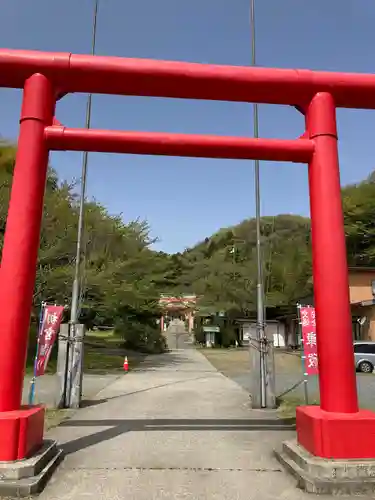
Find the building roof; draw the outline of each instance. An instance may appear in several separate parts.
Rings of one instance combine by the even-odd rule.
[[[363,301],[353,302],[349,305],[354,306],[358,306],[367,307],[375,305],[375,297],[374,299],[365,300]]]
[[[348,268],[349,272],[374,272],[375,274],[375,267],[369,266],[349,266]]]

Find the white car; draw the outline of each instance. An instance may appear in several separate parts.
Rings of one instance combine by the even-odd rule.
[[[369,341],[354,341],[354,350],[355,366],[357,371],[365,373],[372,373],[374,369],[375,365],[375,342]]]

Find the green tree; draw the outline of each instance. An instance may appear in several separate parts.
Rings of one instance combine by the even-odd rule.
[[[90,326],[99,325],[116,325],[117,330],[123,335],[125,343],[132,335],[132,347],[150,351],[162,349],[163,341],[155,320],[160,314],[158,307],[159,291],[162,286],[165,267],[165,260],[149,248],[153,242],[146,222],[138,220],[125,224],[120,216],[111,216],[101,204],[91,199],[85,206],[85,211],[83,280],[82,285],[83,297],[82,317]],[[55,171],[50,167],[48,174],[44,203],[44,210],[34,294],[34,320],[36,320],[41,301],[55,302],[69,306],[70,302],[75,260],[79,205],[74,186],[64,182],[60,182]],[[0,245],[2,249],[16,150],[14,145],[0,142]]]
[[[358,184],[348,186],[343,189],[342,194],[346,237],[349,263],[352,265],[370,266],[375,264],[375,185],[374,180],[375,174],[373,173],[367,180]]]

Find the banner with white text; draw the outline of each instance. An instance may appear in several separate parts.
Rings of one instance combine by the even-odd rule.
[[[302,335],[303,347],[305,359],[305,370],[307,375],[318,375],[318,361],[317,342],[316,331],[315,308],[310,306],[302,306],[300,309],[300,318]]]
[[[34,376],[36,377],[44,375],[52,350],[55,341],[59,330],[63,315],[64,307],[55,305],[45,305],[44,308],[42,322],[38,340],[38,348]]]

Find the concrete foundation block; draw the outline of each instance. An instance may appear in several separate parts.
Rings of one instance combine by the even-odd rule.
[[[51,476],[53,472],[62,459],[62,450],[58,448],[55,441],[45,440],[39,451],[29,458],[10,462],[0,462],[0,497],[27,497],[41,492]]]
[[[354,459],[347,460],[327,459],[313,456],[301,446],[297,442],[297,440],[283,442],[282,450],[275,451],[275,455],[279,462],[296,478],[298,487],[309,493],[319,494],[342,495],[352,495],[371,494],[375,492],[375,459],[353,460]]]

